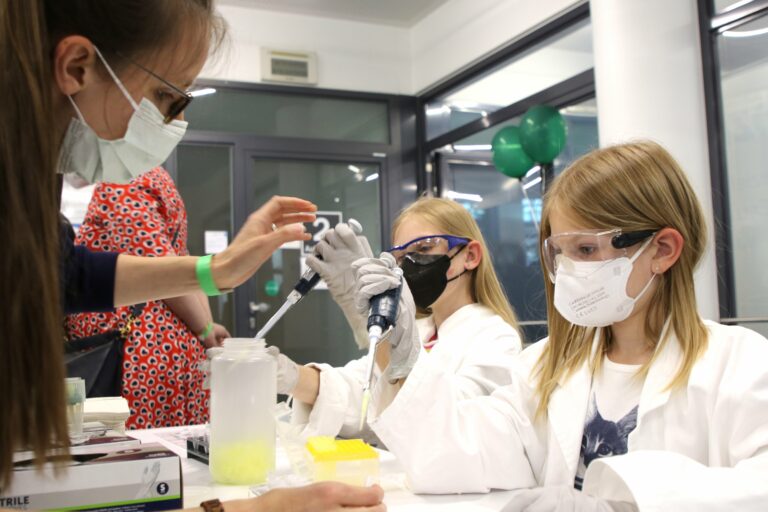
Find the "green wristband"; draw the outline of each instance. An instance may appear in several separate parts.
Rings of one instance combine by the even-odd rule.
[[[198,338],[202,340],[203,340],[208,337],[213,330],[214,326],[213,322],[208,322],[206,326],[202,332],[198,334]]]
[[[211,271],[211,260],[214,255],[207,255],[197,259],[196,264],[196,276],[202,290],[207,296],[215,296],[223,294],[217,287],[213,279]]]

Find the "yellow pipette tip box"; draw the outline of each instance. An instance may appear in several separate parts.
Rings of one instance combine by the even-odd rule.
[[[327,436],[317,436],[308,438],[306,445],[307,461],[314,481],[324,481],[328,480],[337,481],[354,485],[369,485],[379,481],[379,455],[377,451],[361,439],[338,440]]]

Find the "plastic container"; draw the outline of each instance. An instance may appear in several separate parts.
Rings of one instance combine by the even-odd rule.
[[[65,383],[67,400],[67,413],[68,429],[72,442],[78,442],[83,433],[83,415],[84,405],[86,398],[85,383],[84,379],[77,377],[65,379]]]
[[[210,453],[209,468],[214,481],[221,484],[246,485],[262,483],[275,466],[275,447],[276,439],[274,411],[276,400],[276,365],[273,358],[267,353],[264,341],[250,338],[232,338],[224,341],[224,349],[211,360],[210,429]]]
[[[309,437],[306,444],[307,464],[310,477],[315,481],[323,481],[330,480],[346,483],[351,485],[366,486],[379,482],[379,453],[361,439],[339,440],[325,436]]]

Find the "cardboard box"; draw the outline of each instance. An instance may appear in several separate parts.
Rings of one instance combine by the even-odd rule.
[[[156,511],[180,509],[183,503],[181,461],[177,455],[158,444],[148,444],[104,454],[100,453],[73,455],[73,461],[61,468],[60,474],[54,474],[53,464],[47,464],[38,472],[30,461],[16,462],[11,487],[0,490],[0,508],[47,510],[119,511],[126,512]]]

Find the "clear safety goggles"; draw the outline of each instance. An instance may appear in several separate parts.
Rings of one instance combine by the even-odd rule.
[[[466,238],[449,235],[429,235],[414,239],[402,245],[391,247],[387,252],[391,253],[399,264],[406,255],[410,256],[418,263],[421,255],[445,255],[455,247],[468,244],[470,240]]]
[[[657,230],[646,230],[630,232],[625,232],[620,229],[610,230],[590,230],[579,232],[568,232],[550,236],[543,243],[543,258],[550,280],[554,282],[559,262],[563,256],[574,262],[599,262],[606,263],[618,258],[627,256],[629,248],[647,239],[655,234]],[[597,264],[595,270],[602,266]]]

